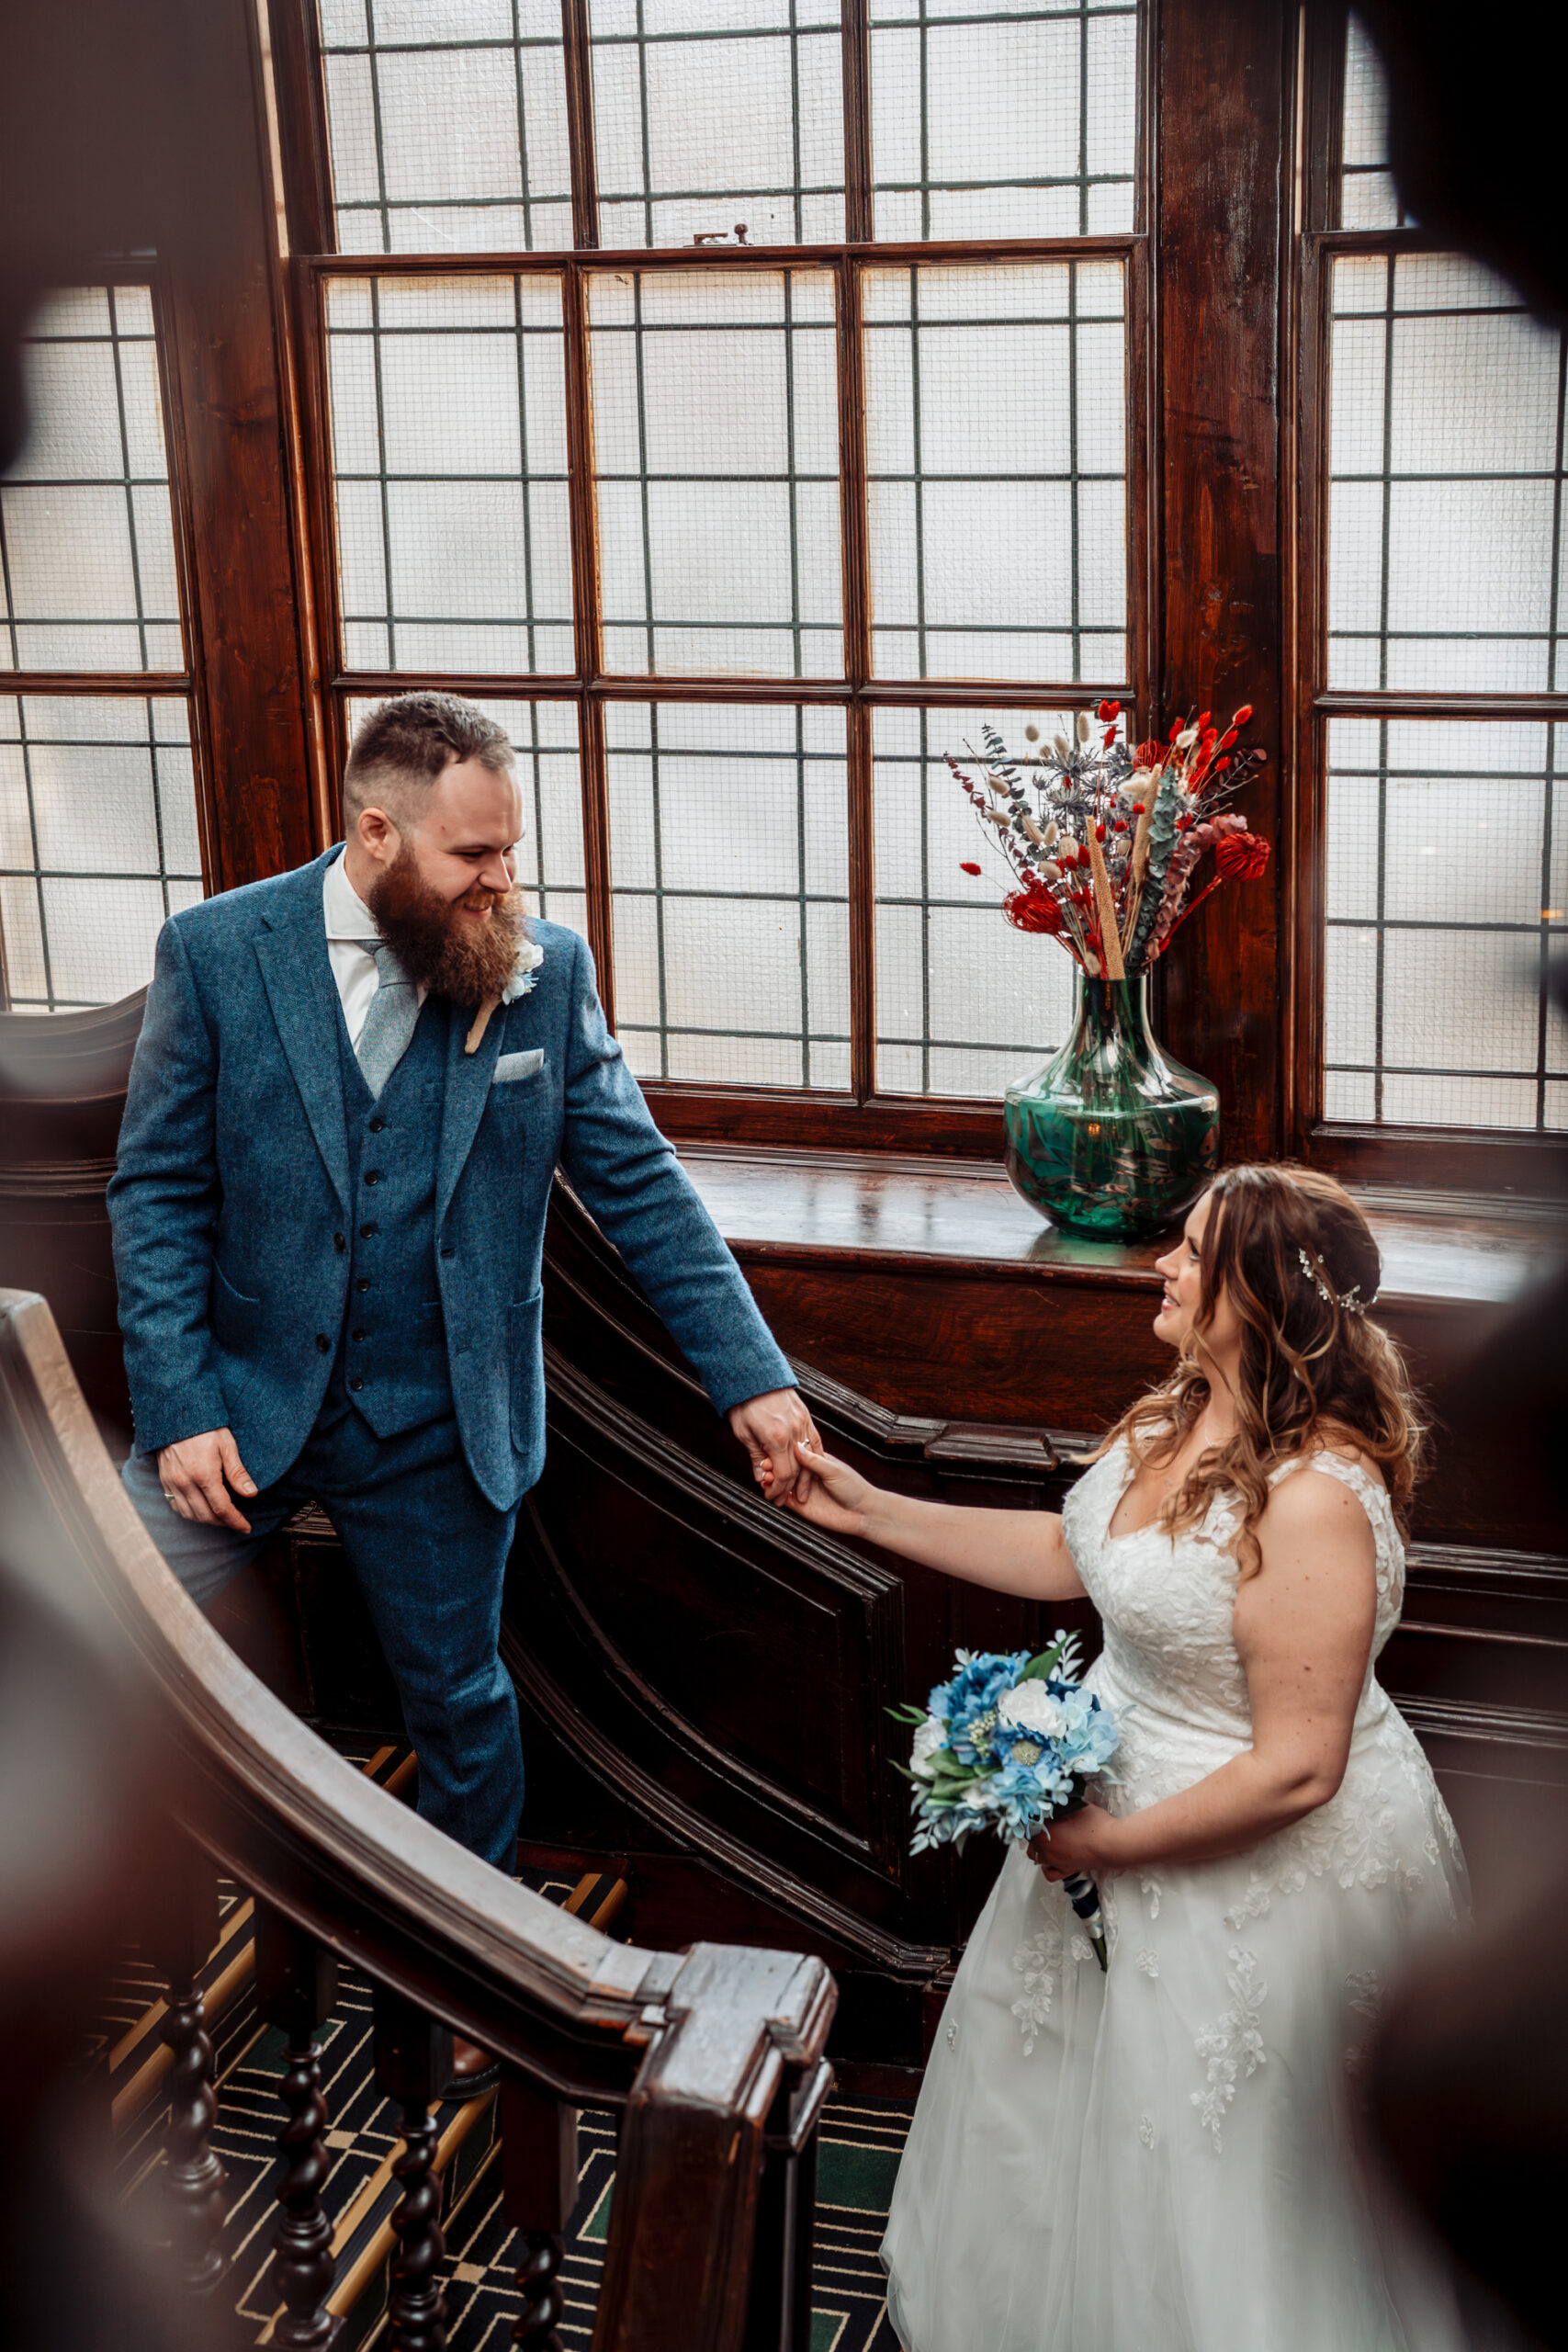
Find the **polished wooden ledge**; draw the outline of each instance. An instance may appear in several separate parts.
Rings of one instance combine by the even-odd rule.
[[[682,1144],[681,1159],[723,1234],[748,1264],[780,1259],[932,1261],[987,1275],[1140,1288],[1158,1284],[1154,1262],[1169,1239],[1131,1244],[1093,1241],[1051,1227],[1015,1193],[1002,1167],[967,1160]],[[1383,1297],[1504,1305],[1517,1297],[1560,1261],[1568,1234],[1568,1205],[1497,1196],[1356,1187],[1383,1255]]]

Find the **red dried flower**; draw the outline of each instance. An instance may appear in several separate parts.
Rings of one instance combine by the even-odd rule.
[[[968,861],[960,861],[960,870],[973,876],[979,876],[982,872],[982,867],[978,863]]]
[[[1184,722],[1179,717],[1172,722],[1168,740],[1170,743],[1174,743],[1178,736],[1183,731]]]
[[[1133,802],[1131,806],[1131,813],[1134,816],[1142,816],[1145,811],[1145,804],[1141,802]]]
[[[1107,749],[1111,748],[1116,741],[1117,729],[1113,724],[1107,728],[1103,740],[1103,747]]]
[[[1200,715],[1196,723],[1201,733],[1208,729],[1212,715],[1208,710]]]
[[[1231,763],[1229,756],[1227,755],[1217,760],[1215,763],[1215,773],[1220,774],[1227,770]]]
[[[1234,726],[1220,740],[1220,749],[1228,751],[1235,743],[1236,740],[1236,730]]]
[[[1141,767],[1153,767],[1162,760],[1164,753],[1164,746],[1157,739],[1149,739],[1136,746],[1134,756],[1135,764]]]
[[[1107,830],[1105,822],[1101,821],[1095,824],[1094,832],[1096,841],[1102,843],[1106,838]]]
[[[1229,878],[1247,881],[1259,877],[1267,866],[1271,847],[1266,839],[1246,831],[1224,835],[1215,846],[1215,860],[1220,873]]]
[[[1238,728],[1247,723],[1253,715],[1253,707],[1249,704],[1245,704],[1233,714],[1232,728]]]
[[[1098,707],[1097,716],[1103,722],[1117,719],[1121,714],[1121,706],[1119,701],[1104,697]]]
[[[1044,884],[1030,876],[1020,888],[1008,894],[1002,901],[1002,910],[1008,922],[1023,933],[1058,935],[1063,928],[1062,911],[1054,895]]]

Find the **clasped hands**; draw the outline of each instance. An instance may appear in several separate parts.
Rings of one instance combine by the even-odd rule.
[[[802,1446],[819,1453],[820,1441],[805,1403],[795,1389],[761,1394],[729,1409],[728,1418],[731,1430],[750,1456],[753,1473],[766,1501],[800,1507],[811,1497],[813,1476],[799,1458]]]

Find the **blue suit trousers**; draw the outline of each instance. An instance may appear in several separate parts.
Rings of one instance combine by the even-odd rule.
[[[523,1797],[524,1772],[514,1690],[498,1654],[502,1582],[517,1515],[488,1501],[468,1468],[456,1419],[449,1415],[383,1440],[356,1414],[330,1401],[290,1468],[242,1510],[252,1532],[190,1522],[175,1513],[162,1495],[155,1455],[133,1455],[124,1467],[123,1481],[146,1527],[175,1575],[198,1605],[207,1607],[300,1504],[316,1501],[332,1521],[366,1600],[398,1690],[419,1768],[419,1813],[475,1854],[512,1873]]]

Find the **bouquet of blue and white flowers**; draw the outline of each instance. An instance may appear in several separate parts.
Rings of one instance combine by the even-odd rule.
[[[1118,1735],[1111,1716],[1078,1679],[1077,1636],[1059,1632],[1049,1648],[1038,1655],[957,1652],[953,1678],[932,1690],[927,1710],[908,1705],[888,1710],[897,1719],[917,1726],[909,1769],[917,1826],[911,1849],[915,1854],[949,1842],[961,1848],[972,1829],[987,1823],[1003,1838],[1023,1842],[1084,1801],[1084,1782],[1103,1770],[1116,1747]],[[1061,1882],[1076,1914],[1085,1921],[1102,1970],[1108,1960],[1097,1888],[1089,1877],[1076,1873]]]

